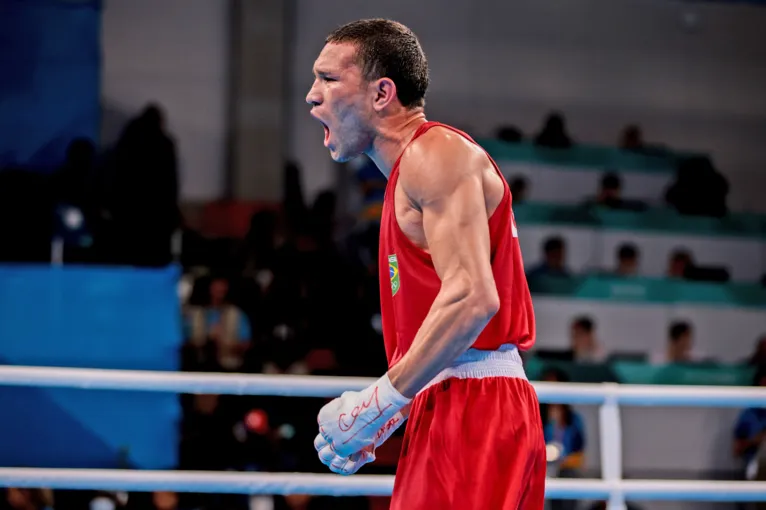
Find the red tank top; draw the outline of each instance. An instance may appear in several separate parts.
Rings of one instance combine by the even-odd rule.
[[[395,216],[394,197],[399,173],[400,155],[392,169],[386,189],[381,220],[379,260],[382,324],[385,345],[389,366],[393,366],[407,352],[439,291],[441,284],[429,254],[409,240],[399,226]],[[499,311],[490,321],[474,343],[473,348],[483,350],[495,350],[502,344],[516,344],[520,350],[527,350],[533,346],[535,339],[535,323],[532,302],[525,274],[512,207],[512,199],[509,187],[495,162],[487,155],[504,184],[504,194],[501,202],[489,220],[492,268],[500,302]],[[452,130],[478,146],[470,136],[450,126],[434,122],[426,122],[416,132],[411,143],[433,126],[440,126]]]

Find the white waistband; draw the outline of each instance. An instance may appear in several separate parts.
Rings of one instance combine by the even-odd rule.
[[[516,346],[511,344],[504,344],[496,351],[486,351],[470,349],[463,354],[449,367],[441,372],[421,390],[421,392],[433,385],[450,378],[464,379],[468,378],[507,377],[527,379],[523,366],[523,362]]]

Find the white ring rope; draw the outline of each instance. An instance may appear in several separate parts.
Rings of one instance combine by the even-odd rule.
[[[372,384],[375,379],[315,376],[233,374],[190,372],[174,372],[43,367],[11,366],[0,366],[0,385],[74,388],[92,390],[135,390],[155,392],[170,392],[200,394],[220,394],[301,397],[335,397],[348,390],[360,390]]]
[[[362,475],[346,477],[330,474],[284,473],[264,473],[177,471],[74,469],[0,468],[0,486],[61,489],[150,491],[169,490],[180,492],[249,494],[303,494],[341,496],[376,495],[390,495],[393,488],[394,477],[389,475]]]
[[[44,487],[54,489],[150,491],[167,490],[178,492],[251,494],[305,494],[335,496],[389,496],[393,488],[394,477],[389,475],[357,475],[346,477],[328,474],[212,472],[196,471],[147,471],[83,469],[0,468],[0,486],[26,488]],[[766,482],[733,482],[642,480],[627,480],[608,482],[592,479],[565,480],[549,479],[546,484],[546,497],[550,499],[606,499],[615,491],[623,492],[625,499],[699,501],[762,501],[766,492]]]
[[[329,474],[212,472],[76,469],[0,468],[0,486],[61,489],[71,489],[200,492],[254,494],[369,495],[391,495],[394,476],[358,475],[347,477]],[[279,396],[334,397],[348,390],[359,390],[372,383],[375,379],[336,377],[198,373],[12,366],[0,366],[0,385],[87,389],[92,390],[130,390],[183,393]],[[552,383],[536,382],[534,386],[541,402],[603,405],[742,407],[766,407],[766,389],[694,386],[690,387],[637,385]],[[573,480],[549,479],[546,485],[546,497],[553,499],[609,499],[611,503],[618,494],[631,500],[735,501],[766,501],[766,482],[679,481],[659,480],[624,480],[617,476],[606,480],[581,479]],[[619,429],[619,418],[616,413],[602,428]]]
[[[0,385],[75,388],[91,390],[133,390],[163,392],[305,397],[335,397],[348,390],[361,390],[375,381],[371,378],[250,374],[229,374],[190,372],[172,372],[16,366],[0,365]],[[751,407],[766,407],[766,389],[757,387],[666,386],[654,385],[624,385],[609,383],[557,383],[533,382],[540,402],[582,404],[601,404],[611,397],[623,405],[646,406]]]

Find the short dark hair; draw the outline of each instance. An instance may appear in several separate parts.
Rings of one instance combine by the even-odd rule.
[[[618,259],[622,261],[623,260],[627,260],[636,259],[638,255],[638,251],[635,245],[629,243],[621,244],[618,250]]]
[[[391,79],[396,86],[397,96],[402,105],[408,108],[423,107],[425,103],[425,97],[429,83],[429,73],[427,60],[418,39],[411,29],[400,23],[390,20],[377,18],[359,20],[341,26],[327,36],[325,43],[351,43],[357,46],[357,59],[366,80],[374,80],[386,77]]]
[[[549,254],[555,251],[562,250],[564,247],[564,242],[563,238],[559,237],[552,237],[545,240],[543,248],[545,254]]]
[[[584,316],[580,316],[575,318],[572,325],[577,328],[589,333],[593,331],[594,327],[594,322],[590,317]]]
[[[684,249],[675,249],[671,254],[671,260],[674,262],[678,261],[691,262],[692,257],[690,252]]]
[[[523,176],[519,176],[512,179],[509,186],[511,190],[512,195],[520,195],[526,190],[527,186],[527,180]]]
[[[609,172],[604,174],[601,180],[601,185],[602,189],[607,190],[615,190],[620,189],[621,185],[621,180],[618,174],[614,172]]]
[[[670,327],[670,339],[673,341],[678,341],[683,335],[689,333],[691,330],[691,326],[687,322],[674,322]]]

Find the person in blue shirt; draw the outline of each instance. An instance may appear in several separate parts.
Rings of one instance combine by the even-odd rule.
[[[761,445],[766,436],[766,408],[748,408],[741,411],[736,422],[733,433],[733,454],[742,461],[742,465],[746,479],[755,479],[756,456]],[[762,387],[766,386],[766,367],[758,367],[752,385]]]
[[[228,278],[219,273],[212,276],[200,278],[195,283],[195,289],[189,304],[184,311],[183,334],[189,344],[198,348],[213,344],[220,370],[237,370],[241,368],[246,351],[250,348],[252,337],[252,328],[247,315],[230,300],[230,286]]]
[[[548,456],[549,466],[555,471],[550,475],[562,478],[577,478],[582,476],[582,470],[584,466],[584,453],[586,445],[586,433],[584,423],[580,415],[568,404],[541,404],[541,413]],[[548,369],[543,373],[542,380],[548,382],[568,382],[569,378],[562,371],[555,369]],[[577,501],[569,500],[552,500],[550,506],[551,510],[574,510],[577,506]]]

